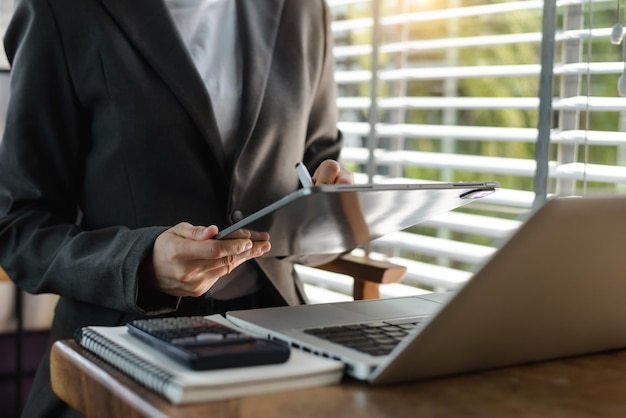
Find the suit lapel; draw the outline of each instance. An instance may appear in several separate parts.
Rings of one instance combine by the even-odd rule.
[[[210,98],[202,80],[197,71],[162,1],[154,0],[101,0],[111,15],[118,23],[127,36],[170,88],[198,126],[200,131],[207,141],[215,158],[215,163],[226,176],[225,161],[225,156],[214,114]]]
[[[259,115],[262,102],[265,94],[276,37],[278,32],[283,5],[285,0],[237,0],[238,20],[243,51],[243,79],[241,116],[238,134],[238,152],[240,152],[250,138]]]

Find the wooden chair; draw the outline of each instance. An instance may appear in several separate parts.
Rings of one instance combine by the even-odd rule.
[[[385,261],[374,260],[367,257],[356,256],[351,254],[345,254],[329,263],[315,267],[323,270],[343,274],[350,276],[354,279],[353,294],[354,300],[375,299],[380,297],[380,285],[386,283],[400,282],[406,273],[406,267],[398,265]]]

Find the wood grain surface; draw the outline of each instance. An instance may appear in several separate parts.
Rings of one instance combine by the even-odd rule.
[[[375,387],[349,379],[337,385],[180,406],[174,406],[156,394],[144,388],[84,350],[72,341],[61,341],[54,344],[52,355],[52,381],[55,392],[73,407],[87,417],[227,417],[248,418],[271,417],[448,417],[626,417],[626,351],[621,351],[499,369],[420,382],[379,387]]]

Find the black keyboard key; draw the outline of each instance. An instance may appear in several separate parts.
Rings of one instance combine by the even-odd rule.
[[[416,319],[412,318],[396,321],[384,321],[323,328],[306,329],[305,333],[319,337],[374,356],[380,356],[388,354],[408,333],[413,328],[417,325]]]

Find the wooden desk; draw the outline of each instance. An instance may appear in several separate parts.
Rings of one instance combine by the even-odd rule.
[[[615,352],[502,369],[428,381],[382,387],[373,387],[350,380],[338,385],[175,407],[155,394],[145,389],[83,350],[72,341],[61,341],[54,344],[51,361],[53,388],[61,398],[87,417],[236,417],[240,418],[283,417],[427,417],[626,417],[626,351]]]

